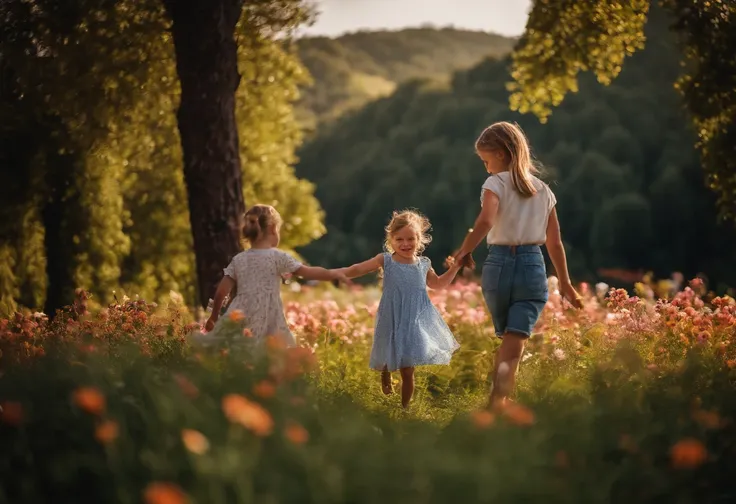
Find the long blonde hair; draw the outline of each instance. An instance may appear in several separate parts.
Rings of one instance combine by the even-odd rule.
[[[517,123],[497,122],[486,128],[477,139],[475,145],[475,150],[488,152],[502,150],[507,160],[513,186],[523,197],[530,197],[536,194],[537,190],[533,183],[533,175],[540,172],[532,156],[528,141],[521,127]]]

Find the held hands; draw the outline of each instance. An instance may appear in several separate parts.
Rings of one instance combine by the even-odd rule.
[[[464,267],[473,270],[476,268],[476,264],[472,256],[472,254],[463,252],[462,250],[458,250],[452,256],[447,258],[444,265],[448,269],[454,266],[460,269]]]
[[[456,261],[454,257],[452,256],[448,256],[445,261],[444,264],[445,268],[452,271],[456,271],[461,269],[463,265],[462,262]]]
[[[332,280],[337,281],[343,283],[347,285],[353,285],[353,283],[346,275],[347,268],[340,268],[336,269],[329,270],[332,276]]]

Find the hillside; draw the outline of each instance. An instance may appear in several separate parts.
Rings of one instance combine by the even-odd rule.
[[[298,116],[305,128],[312,128],[319,122],[336,118],[348,111],[359,108],[371,100],[391,94],[399,84],[415,78],[435,78],[444,79],[456,70],[471,68],[487,56],[502,56],[510,52],[514,43],[513,39],[489,33],[450,29],[417,28],[398,31],[356,32],[336,38],[317,37],[300,39],[297,43],[298,55],[312,76],[313,84],[302,89],[303,97],[298,107]]]
[[[652,270],[663,276],[679,270],[689,276],[702,272],[731,285],[736,285],[736,272],[727,253],[736,245],[732,229],[717,227],[713,196],[705,187],[688,120],[684,116],[673,82],[679,70],[679,57],[663,20],[653,16],[648,27],[648,47],[626,62],[621,76],[609,87],[603,87],[589,77],[582,80],[579,93],[569,96],[544,126],[535,118],[509,112],[507,62],[490,59],[471,69],[457,73],[445,89],[429,82],[413,81],[323,130],[300,150],[297,174],[317,183],[317,195],[326,212],[327,236],[301,251],[308,258],[329,265],[347,264],[380,252],[384,224],[394,208],[418,207],[432,219],[435,238],[428,252],[436,265],[459,244],[478,211],[480,187],[487,174],[473,151],[473,141],[484,126],[499,120],[518,121],[528,134],[537,157],[547,166],[547,176],[559,200],[558,210],[573,274],[580,280],[599,280],[601,269]],[[481,246],[476,257],[482,259]]]

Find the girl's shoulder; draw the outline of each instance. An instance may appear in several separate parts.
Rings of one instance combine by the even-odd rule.
[[[251,260],[256,260],[257,263],[261,263],[264,260],[268,261],[277,259],[283,252],[275,248],[261,249],[254,249],[250,248],[238,253],[238,254],[233,257],[233,263],[238,263],[242,264],[252,262]]]

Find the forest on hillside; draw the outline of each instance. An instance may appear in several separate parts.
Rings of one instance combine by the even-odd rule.
[[[488,56],[498,57],[507,55],[513,48],[514,39],[490,33],[444,28],[417,28],[397,31],[365,31],[347,34],[336,38],[320,37],[308,37],[297,41],[297,54],[312,78],[310,85],[301,86],[302,97],[297,105],[297,116],[304,127],[314,129],[322,122],[333,120],[347,112],[357,109],[374,99],[391,94],[399,84],[415,78],[447,79],[455,71],[472,67]]]
[[[420,78],[400,86],[391,96],[376,101],[324,128],[298,152],[297,174],[314,182],[326,216],[327,235],[301,250],[306,257],[321,264],[338,265],[362,260],[380,251],[383,228],[392,210],[412,206],[426,213],[433,223],[434,240],[427,252],[437,265],[460,244],[479,208],[480,186],[487,175],[471,147],[481,128],[497,120],[517,121],[525,129],[559,202],[558,210],[573,276],[578,280],[612,279],[607,270],[650,272],[663,278],[678,270],[689,276],[703,273],[721,288],[736,285],[736,269],[733,265],[736,237],[732,226],[718,224],[714,196],[706,187],[690,124],[673,85],[680,71],[680,56],[662,13],[653,14],[646,29],[646,49],[628,59],[620,76],[607,88],[588,75],[583,78],[578,93],[569,95],[544,126],[533,116],[509,112],[509,59],[490,58],[470,70],[457,72],[448,84]]]

